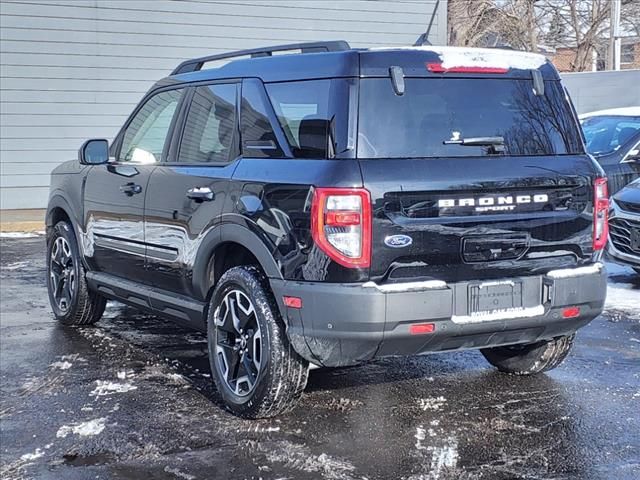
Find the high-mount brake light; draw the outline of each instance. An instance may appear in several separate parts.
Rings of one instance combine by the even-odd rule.
[[[427,63],[426,65],[428,70],[433,73],[470,73],[493,74],[503,74],[508,73],[509,69],[500,67],[472,66],[459,66],[446,68],[440,63]]]
[[[597,178],[594,182],[594,192],[593,243],[593,250],[596,251],[604,249],[608,240],[608,219],[609,205],[607,179],[605,178]]]
[[[366,189],[358,188],[316,188],[314,191],[311,210],[311,225],[313,239],[317,246],[332,259],[341,265],[351,268],[369,268],[371,259],[371,248],[372,214],[370,194]]]

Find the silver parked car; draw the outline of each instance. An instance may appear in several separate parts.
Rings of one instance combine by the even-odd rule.
[[[631,183],[611,198],[610,202],[609,235],[608,254],[618,262],[630,265],[634,270],[640,274],[640,178]]]

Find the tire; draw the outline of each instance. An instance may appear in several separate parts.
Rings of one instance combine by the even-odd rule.
[[[308,379],[308,363],[294,351],[286,335],[284,323],[265,277],[257,268],[248,266],[230,268],[220,279],[212,295],[207,315],[207,334],[210,366],[217,389],[227,409],[240,417],[253,419],[277,416],[291,408],[302,394]]]
[[[573,344],[574,335],[570,335],[551,340],[538,342],[533,344],[516,345],[481,349],[481,352],[488,362],[497,368],[502,372],[519,375],[532,375],[553,369],[562,363],[568,354]]]
[[[77,242],[71,225],[65,221],[61,221],[54,226],[47,243],[47,285],[49,300],[55,317],[62,323],[66,325],[90,325],[96,323],[101,317],[106,307],[106,299],[97,293],[89,290],[85,277],[85,270],[80,256]]]

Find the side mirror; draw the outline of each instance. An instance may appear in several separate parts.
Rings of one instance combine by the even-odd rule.
[[[640,148],[636,147],[628,152],[625,156],[622,161],[622,163],[640,163]]]
[[[98,165],[107,163],[109,160],[109,142],[105,139],[90,139],[81,146],[78,152],[78,158],[81,164],[90,165]]]

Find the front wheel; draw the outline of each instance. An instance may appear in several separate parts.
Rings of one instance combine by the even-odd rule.
[[[47,245],[47,282],[49,299],[55,317],[61,322],[68,325],[86,325],[93,324],[101,318],[106,306],[106,299],[97,293],[89,290],[85,277],[85,271],[80,257],[78,245],[72,227],[68,222],[60,221],[54,226]]]
[[[562,363],[568,354],[573,344],[574,335],[559,337],[551,340],[538,342],[532,344],[514,345],[481,349],[481,352],[490,364],[496,367],[501,371],[507,373],[521,375],[532,375],[553,369]]]
[[[230,269],[221,277],[214,291],[209,308],[208,321],[208,345],[210,365],[216,386],[227,408],[236,415],[247,418],[264,418],[276,416],[288,410],[302,394],[308,378],[308,363],[294,351],[287,338],[284,325],[264,275],[254,267],[243,266]]]

